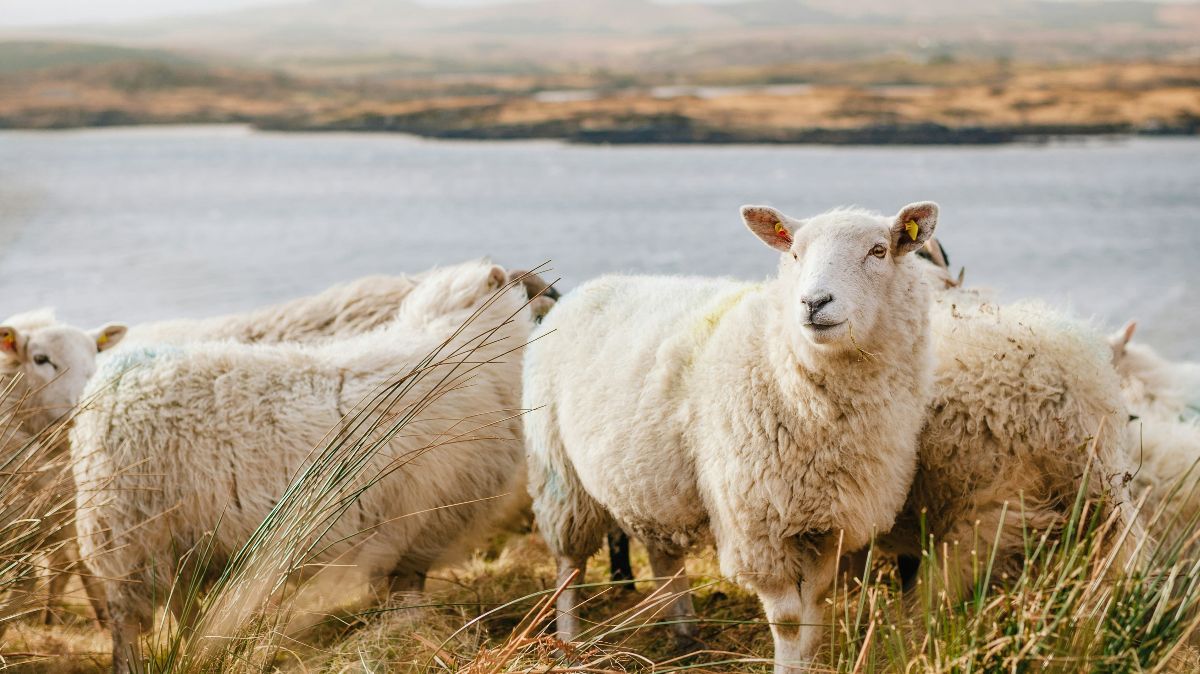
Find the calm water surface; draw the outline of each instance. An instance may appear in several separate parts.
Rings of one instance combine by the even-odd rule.
[[[772,273],[775,256],[743,230],[737,210],[742,203],[771,203],[794,215],[808,215],[836,205],[855,204],[888,212],[914,200],[933,199],[943,205],[939,235],[972,284],[996,287],[1006,299],[1038,296],[1114,327],[1130,318],[1140,319],[1141,336],[1175,357],[1200,358],[1200,139],[1151,139],[977,148],[695,147],[591,147],[539,142],[493,143],[435,142],[390,135],[267,134],[230,126],[0,133],[0,315],[51,304],[72,322],[139,321],[237,311],[320,290],[333,283],[366,274],[408,271],[486,254],[505,264],[527,266],[551,260],[566,289],[604,271],[722,274],[755,279]]]

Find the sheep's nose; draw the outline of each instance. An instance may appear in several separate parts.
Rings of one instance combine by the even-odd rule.
[[[801,302],[808,307],[809,315],[815,314],[827,305],[833,300],[832,295],[828,293],[815,293],[801,297]]]

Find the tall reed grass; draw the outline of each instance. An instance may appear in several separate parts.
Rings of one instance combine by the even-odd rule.
[[[673,597],[640,582],[607,583],[603,559],[593,566],[591,577],[575,579],[588,596],[580,610],[586,627],[578,643],[562,644],[553,637],[553,605],[558,592],[552,561],[535,533],[511,533],[466,562],[435,573],[425,594],[393,596],[366,610],[328,613],[302,633],[293,629],[307,609],[299,599],[326,545],[328,526],[388,472],[367,474],[370,460],[440,395],[470,383],[472,375],[491,361],[471,358],[499,329],[467,323],[457,332],[473,336],[467,348],[449,351],[450,339],[360,404],[296,476],[262,524],[233,555],[218,555],[210,539],[187,553],[171,573],[174,580],[161,603],[182,606],[178,619],[164,611],[140,661],[145,671],[158,673],[299,671],[460,673],[541,672],[771,672],[769,630],[754,597],[721,578],[711,552],[689,561],[703,650],[672,654],[664,612]],[[1200,672],[1200,659],[1188,643],[1200,622],[1200,549],[1195,520],[1171,522],[1178,535],[1159,542],[1143,540],[1136,563],[1122,564],[1112,542],[1127,534],[1100,501],[1089,501],[1085,484],[1065,520],[1054,531],[1026,531],[1025,568],[1015,579],[994,576],[994,532],[978,531],[978,546],[960,553],[970,555],[975,586],[965,596],[951,590],[943,562],[953,554],[949,542],[926,540],[918,584],[904,593],[888,560],[871,559],[862,575],[842,574],[827,605],[827,640],[811,671],[848,673],[977,672]],[[33,613],[37,602],[20,594],[53,545],[42,530],[56,507],[51,490],[30,496],[47,444],[13,434],[10,418],[0,420],[6,432],[0,471],[0,626]],[[445,438],[419,451],[422,455],[458,438]],[[635,567],[644,572],[648,565],[639,548]],[[1167,511],[1147,514],[1153,520],[1175,517]],[[413,395],[421,382],[431,385],[428,393]],[[416,455],[399,460],[390,470],[399,469]]]

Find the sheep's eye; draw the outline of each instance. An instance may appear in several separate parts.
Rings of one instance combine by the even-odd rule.
[[[39,354],[34,356],[32,360],[35,365],[45,365],[50,363],[49,357],[44,354]]]
[[[886,248],[882,244],[877,244],[871,249],[869,254],[877,258],[884,258],[887,252]]]

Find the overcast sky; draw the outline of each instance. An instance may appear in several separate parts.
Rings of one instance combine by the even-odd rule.
[[[223,11],[247,7],[290,3],[298,0],[155,0],[151,2],[140,0],[0,0],[0,26],[19,26],[78,23],[117,23],[132,20],[156,17]],[[426,4],[446,6],[493,3],[506,0],[421,0]]]
[[[154,17],[192,14],[204,12],[217,12],[246,7],[290,3],[298,0],[155,0],[151,2],[139,0],[0,0],[0,26],[22,26],[85,23],[114,23]],[[445,6],[491,4],[513,0],[420,0],[426,4]],[[681,0],[659,0],[668,2]]]

